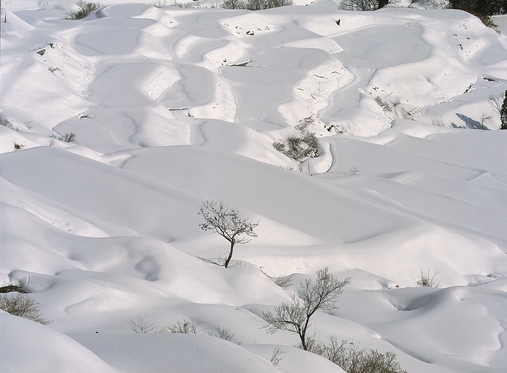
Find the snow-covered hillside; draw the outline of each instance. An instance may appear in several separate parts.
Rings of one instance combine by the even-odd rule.
[[[41,311],[53,324],[41,325],[0,311],[0,367],[2,372],[330,372],[343,372],[326,359],[293,347],[298,337],[286,332],[266,333],[262,314],[290,297],[297,285],[325,266],[338,278],[353,277],[338,301],[339,309],[315,314],[312,330],[322,342],[332,336],[383,352],[392,351],[407,373],[494,373],[507,371],[507,131],[500,131],[500,119],[491,102],[507,90],[507,36],[484,26],[478,19],[462,11],[398,7],[369,12],[346,12],[331,0],[255,12],[216,8],[212,2],[186,8],[114,1],[82,20],[63,20],[73,3],[5,0],[1,15],[0,158],[0,285],[19,285],[41,304]],[[200,229],[199,207],[207,200],[223,200],[259,223],[256,239],[237,247],[228,269],[217,264],[228,251],[228,242],[220,236]],[[275,149],[274,144],[302,132],[316,134],[321,155],[298,164]],[[189,318],[199,323],[199,335],[163,333],[135,334],[130,322],[142,319],[158,328]],[[439,288],[417,287],[422,273],[435,274]],[[294,284],[284,290],[272,281],[280,276],[291,276]],[[234,334],[230,342],[210,335],[221,327]],[[278,345],[284,350],[278,367],[269,362]],[[495,20],[502,30],[507,23],[501,16]]]

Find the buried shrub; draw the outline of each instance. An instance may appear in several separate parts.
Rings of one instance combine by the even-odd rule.
[[[76,4],[78,8],[78,10],[69,12],[66,16],[65,19],[70,20],[77,20],[85,18],[85,17],[93,11],[99,10],[102,6],[98,3],[93,3],[87,2],[83,0],[79,0]]]
[[[40,309],[40,304],[36,299],[32,298],[25,294],[18,293],[14,297],[7,294],[0,294],[0,309],[4,310],[4,311],[13,315],[22,317],[46,325],[52,322],[41,315]]]

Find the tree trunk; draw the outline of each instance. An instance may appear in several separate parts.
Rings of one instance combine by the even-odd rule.
[[[225,262],[224,267],[227,268],[228,268],[229,263],[232,258],[234,245],[235,245],[235,241],[233,240],[231,241],[230,242],[231,246],[230,247],[230,252]]]
[[[303,332],[300,336],[302,348],[303,350],[307,351],[308,349],[305,332]]]

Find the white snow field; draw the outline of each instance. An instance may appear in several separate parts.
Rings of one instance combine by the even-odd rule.
[[[338,301],[339,309],[314,315],[311,330],[323,343],[332,335],[365,348],[396,352],[396,359],[408,373],[507,373],[507,131],[500,131],[500,117],[488,97],[498,97],[507,90],[507,38],[463,11],[407,8],[408,2],[373,12],[339,11],[339,1],[325,0],[257,12],[223,9],[210,2],[195,2],[189,8],[112,1],[83,20],[64,20],[74,1],[2,0],[1,23],[0,160],[0,285],[19,285],[41,304],[42,316],[54,322],[47,326],[0,311],[0,369],[1,373],[120,372],[320,373],[343,372],[340,367],[321,357],[296,348],[297,336],[284,331],[268,335],[262,313],[288,299],[299,283],[326,266],[338,279],[353,277]],[[223,200],[259,223],[257,237],[245,245],[237,245],[229,269],[217,264],[228,252],[228,242],[216,234],[200,230],[198,209],[206,200]],[[307,117],[307,127],[319,140],[321,155],[298,164],[276,150],[272,144],[294,134]],[[198,334],[134,333],[130,322],[141,319],[159,329],[186,318],[198,322]],[[436,275],[437,288],[417,287],[422,272]],[[284,289],[274,283],[278,276],[291,276],[294,285]],[[278,367],[269,362],[278,345],[283,349]],[[230,342],[216,337],[218,327],[234,334]],[[496,17],[500,30],[506,30],[507,19]]]

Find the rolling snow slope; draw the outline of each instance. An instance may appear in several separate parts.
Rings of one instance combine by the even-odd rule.
[[[337,277],[353,276],[334,312],[317,314],[313,324],[322,342],[332,335],[381,351],[393,351],[407,372],[504,372],[507,364],[507,131],[499,131],[500,120],[487,98],[507,90],[507,40],[464,11],[393,8],[370,12],[341,12],[334,0],[256,12],[210,8],[153,7],[147,4],[111,4],[79,21],[62,20],[71,2],[40,3],[12,0],[3,2],[1,39],[0,144],[0,285],[19,284],[42,304],[41,311],[54,322],[46,327],[0,312],[2,371],[63,372],[167,372],[341,372],[340,368],[320,357],[292,347],[298,340],[289,333],[266,334],[261,313],[287,299],[298,283],[326,265]],[[229,248],[225,239],[199,229],[198,207],[208,199],[224,200],[260,223],[252,242],[236,247],[231,269],[216,264]],[[297,134],[296,126],[309,117],[308,130],[317,134],[322,154],[299,165],[273,148],[273,142]],[[128,325],[139,316],[159,327],[189,317],[199,322],[200,335],[134,334]],[[436,273],[440,288],[417,288],[421,271]],[[219,326],[235,333],[230,343],[211,336]],[[294,285],[284,290],[272,281],[285,274],[294,278]],[[278,368],[269,362],[277,345],[285,346]],[[76,134],[75,142],[62,141],[70,133]]]

